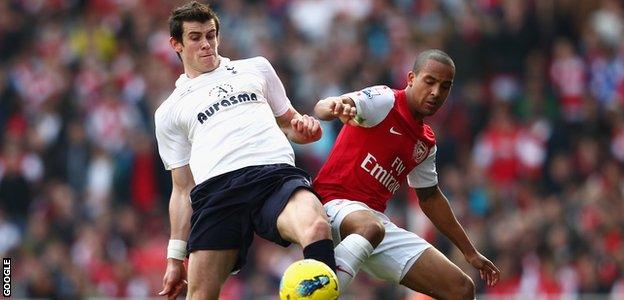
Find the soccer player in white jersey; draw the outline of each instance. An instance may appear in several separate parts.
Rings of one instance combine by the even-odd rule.
[[[173,10],[169,21],[171,37],[169,42],[183,62],[184,72],[176,82],[176,88],[168,99],[155,112],[156,135],[160,155],[166,168],[171,171],[173,187],[169,205],[171,232],[167,255],[167,268],[163,281],[163,289],[159,294],[174,299],[184,290],[186,275],[183,260],[189,251],[188,276],[188,299],[217,299],[222,285],[230,273],[238,271],[244,264],[254,233],[283,246],[294,242],[302,245],[304,257],[319,260],[336,269],[329,222],[322,205],[311,189],[308,174],[294,166],[294,154],[288,140],[298,143],[316,142],[322,135],[318,120],[298,113],[291,105],[283,86],[269,62],[262,57],[233,61],[219,55],[219,21],[217,16],[208,6],[194,1]]]
[[[418,235],[396,226],[383,214],[388,200],[405,181],[416,190],[422,210],[438,229],[459,248],[468,262],[479,270],[481,278],[489,285],[497,284],[500,272],[495,265],[477,251],[454,215],[446,198],[439,188],[435,164],[435,135],[429,126],[422,122],[424,118],[434,114],[447,98],[453,82],[455,67],[451,58],[444,52],[437,50],[427,50],[418,55],[412,71],[407,74],[407,87],[403,90],[393,90],[385,86],[376,86],[341,96],[324,99],[316,103],[315,112],[320,119],[327,120],[338,118],[345,123],[328,158],[312,185],[320,195],[330,219],[334,241],[340,244],[335,248],[338,280],[343,291],[360,268],[380,279],[400,284],[439,299],[473,299],[475,293],[473,281],[454,264]]]

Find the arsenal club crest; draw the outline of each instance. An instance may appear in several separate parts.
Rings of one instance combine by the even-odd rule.
[[[417,164],[420,164],[427,157],[429,152],[429,148],[427,146],[423,141],[419,140],[415,144],[413,152],[413,158]]]

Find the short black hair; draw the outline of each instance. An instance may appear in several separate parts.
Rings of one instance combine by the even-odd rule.
[[[217,34],[219,33],[219,19],[216,13],[211,9],[209,5],[200,3],[196,1],[193,1],[173,9],[170,14],[169,21],[170,36],[180,43],[183,41],[183,21],[195,21],[203,23],[210,20],[214,20]]]
[[[455,65],[451,57],[446,53],[440,50],[436,49],[430,49],[421,52],[417,55],[412,71],[417,74],[424,65],[425,65],[427,60],[431,59],[447,65],[455,69]]]

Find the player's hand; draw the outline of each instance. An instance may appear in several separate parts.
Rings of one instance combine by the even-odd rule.
[[[474,267],[479,270],[480,276],[481,279],[486,281],[487,286],[492,286],[496,285],[499,280],[500,274],[500,270],[489,260],[477,251],[474,255],[468,256],[465,257],[468,262]]]
[[[183,261],[171,258],[167,259],[167,267],[166,272],[163,279],[163,290],[157,294],[163,296],[167,296],[167,299],[171,300],[175,299],[185,290],[187,286],[186,275],[186,271],[184,266]]]
[[[357,113],[357,110],[354,102],[352,99],[345,97],[331,97],[324,99],[329,103],[328,108],[333,116],[340,119],[341,122],[346,124],[354,119]]]
[[[316,141],[320,139],[322,135],[322,130],[320,126],[320,122],[313,117],[304,114],[294,118],[291,121],[291,126],[297,136],[296,140],[302,143],[307,143]]]

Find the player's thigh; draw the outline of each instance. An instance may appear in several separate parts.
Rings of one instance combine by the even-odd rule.
[[[188,271],[187,275],[189,296],[199,299],[217,299],[221,286],[226,280],[233,268],[237,260],[238,254],[238,249],[228,249],[226,250],[200,250],[194,251],[189,255]]]
[[[293,192],[284,208],[277,218],[277,227],[280,234],[284,239],[304,245],[311,243],[309,236],[316,236],[320,235],[326,238],[330,238],[329,226],[327,217],[323,208],[319,200],[314,193],[305,188],[299,188]],[[326,232],[313,233],[314,230],[325,230]]]
[[[404,276],[409,271],[411,266],[427,249],[432,247],[428,242],[416,234],[399,227],[393,223],[384,215],[380,213],[375,213],[383,224],[385,231],[384,237],[380,244],[376,247],[371,255],[362,266],[362,270],[379,279],[393,283],[400,283]]]
[[[405,286],[413,290],[438,298],[447,299],[455,296],[464,294],[460,290],[467,286],[471,286],[471,279],[439,251],[433,247],[429,247],[413,264],[403,278],[400,283]]]
[[[365,220],[379,220],[375,215],[374,211],[363,203],[356,201],[341,199],[335,199],[324,204],[324,209],[331,225],[332,235],[333,240],[337,243],[341,241],[345,237],[353,232],[353,226],[359,219],[364,218]]]
[[[347,214],[339,225],[341,237],[346,237],[351,234],[355,233],[365,237],[375,248],[383,239],[385,230],[381,220],[379,220],[371,210],[359,210]]]

